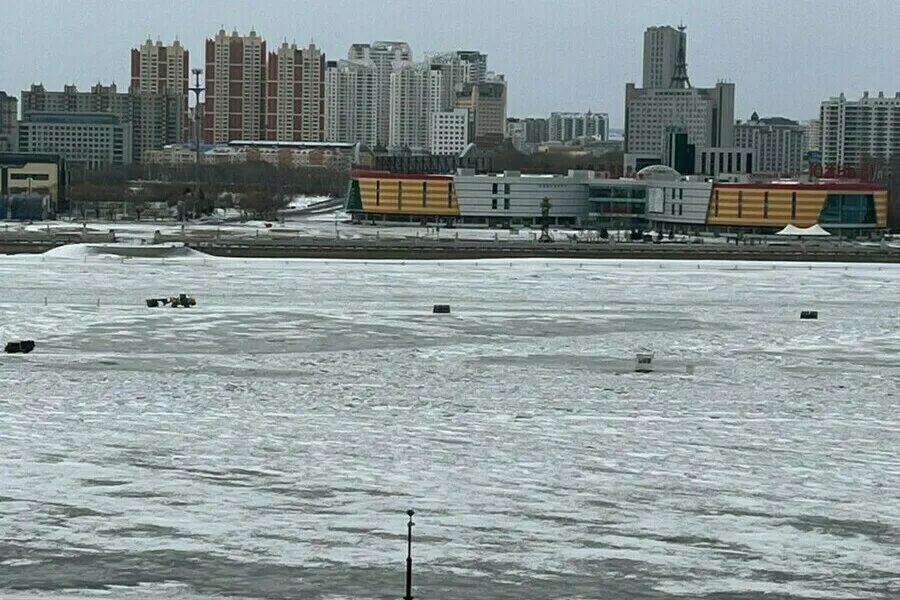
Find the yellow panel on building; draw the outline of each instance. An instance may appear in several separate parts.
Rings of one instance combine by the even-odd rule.
[[[445,216],[459,217],[459,210],[455,187],[451,176],[422,175],[405,175],[376,172],[367,173],[363,172],[354,175],[359,185],[360,196],[363,212],[368,214],[391,215],[404,215],[412,217]]]
[[[790,224],[800,227],[807,227],[820,223],[829,196],[872,197],[871,202],[874,206],[874,221],[856,223],[851,221],[838,223],[843,226],[859,225],[864,226],[887,227],[887,193],[883,187],[869,184],[826,183],[817,184],[716,184],[710,198],[707,217],[707,224],[723,226],[780,228]]]

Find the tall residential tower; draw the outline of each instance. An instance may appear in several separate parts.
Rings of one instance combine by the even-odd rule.
[[[348,53],[348,60],[371,60],[375,70],[375,111],[377,116],[376,131],[376,138],[379,144],[385,145],[389,143],[390,137],[391,107],[391,76],[393,72],[394,63],[400,61],[412,61],[412,51],[408,43],[393,41],[377,41],[370,44],[352,44]]]
[[[217,143],[235,140],[262,140],[265,130],[266,43],[254,30],[244,37],[233,31],[230,35],[221,29],[214,39],[206,39],[206,99],[203,116],[203,138],[206,143]]]

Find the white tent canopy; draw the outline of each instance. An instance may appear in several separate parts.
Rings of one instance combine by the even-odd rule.
[[[817,224],[806,228],[799,228],[789,223],[786,227],[776,233],[776,235],[807,237],[821,237],[830,236],[830,233]]]

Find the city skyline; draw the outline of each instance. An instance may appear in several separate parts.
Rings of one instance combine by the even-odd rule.
[[[177,38],[191,53],[192,68],[202,54],[204,40],[220,28],[256,31],[273,45],[286,41],[304,46],[312,41],[330,58],[344,58],[350,44],[379,39],[408,41],[417,61],[426,53],[475,48],[489,55],[492,69],[506,74],[509,84],[508,116],[528,117],[558,111],[609,112],[612,128],[623,127],[624,83],[641,83],[641,41],[646,26],[685,23],[690,37],[687,59],[692,83],[702,88],[723,79],[737,84],[736,118],[746,118],[755,111],[762,115],[803,119],[816,118],[820,102],[839,93],[860,97],[864,91],[893,93],[897,83],[889,35],[900,26],[900,13],[891,2],[873,0],[861,3],[851,11],[836,2],[760,3],[751,17],[734,8],[702,2],[667,3],[637,2],[624,8],[577,1],[561,4],[536,1],[518,3],[516,12],[506,6],[461,0],[449,11],[445,5],[419,5],[404,1],[385,2],[371,9],[344,1],[299,4],[274,0],[262,5],[238,1],[216,3],[215,13],[205,4],[187,5],[166,0],[154,4],[152,12],[133,2],[110,3],[88,0],[74,4],[41,0],[6,3],[6,12],[13,22],[26,22],[27,15],[44,11],[55,16],[0,41],[0,88],[14,95],[36,82],[56,90],[68,83],[84,88],[99,81],[128,88],[128,52],[149,37],[168,43]],[[84,36],[100,27],[104,35]]]

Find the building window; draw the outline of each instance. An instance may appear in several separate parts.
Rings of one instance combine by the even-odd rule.
[[[498,207],[498,202],[497,198],[492,198],[492,204],[491,208],[495,211]]]
[[[380,180],[376,180],[376,206],[380,205]]]
[[[509,195],[510,193],[510,185],[509,183],[505,183],[504,186],[504,193],[505,195]]]
[[[737,153],[736,158],[736,172],[741,172],[742,155],[741,153]]]
[[[493,183],[492,186],[492,194],[495,194],[495,196],[498,192],[499,184],[497,183]]]
[[[670,211],[672,216],[676,215],[675,214],[675,210],[676,206],[673,202],[670,206]]]
[[[454,184],[452,182],[448,184],[447,202],[447,206],[448,208],[452,208],[452,200]]]
[[[426,208],[427,202],[426,203],[427,188],[427,181],[423,181],[422,184],[422,206]]]
[[[763,217],[764,219],[768,219],[769,206],[769,193],[767,190],[764,194],[763,213]]]
[[[504,210],[509,210],[510,208],[510,200],[507,196],[507,198],[504,198]]]
[[[679,188],[678,198],[679,200],[683,200],[683,188]]]
[[[740,218],[742,217],[743,191],[739,191],[738,194],[737,213],[737,217]]]
[[[796,192],[792,192],[791,199],[791,223],[796,219],[797,197]]]
[[[398,210],[402,210],[402,181],[398,181],[397,188],[397,206]]]
[[[683,204],[679,204],[678,207],[678,212],[679,216],[682,216],[683,212]]]
[[[714,209],[714,216],[717,217],[719,216],[719,190],[715,190]]]
[[[727,163],[728,170],[726,171],[729,173],[733,173],[733,153],[729,152],[728,154]]]
[[[676,190],[677,189],[673,188],[671,190],[671,199],[674,200],[676,195]]]

